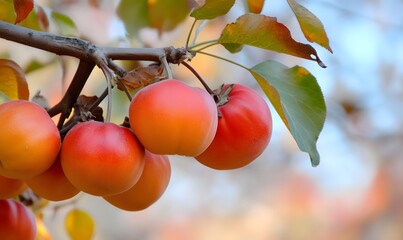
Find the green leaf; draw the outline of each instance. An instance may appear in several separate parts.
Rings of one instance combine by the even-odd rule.
[[[252,13],[261,13],[262,10],[264,5],[265,0],[245,0],[248,8],[248,11]]]
[[[234,53],[240,52],[243,48],[244,45],[240,44],[233,44],[229,43],[231,44],[225,44],[224,46],[229,52]]]
[[[29,92],[28,85],[25,78],[25,74],[21,68],[18,64],[10,60],[4,59],[0,59],[0,92],[6,96],[11,100],[21,99],[28,100],[29,96]]]
[[[261,87],[272,103],[277,112],[289,130],[296,141],[300,149],[310,155],[312,166],[317,166],[320,162],[320,157],[316,147],[316,142],[323,127],[326,116],[326,107],[323,95],[319,86],[314,76],[309,73],[305,68],[298,66],[292,68],[288,68],[283,64],[273,61],[265,61],[255,66],[249,70]]]
[[[148,0],[138,0],[134,1],[130,0],[122,0],[119,5],[117,9],[118,16],[121,18],[125,25],[125,27],[128,33],[133,36],[137,35],[138,31],[142,28],[149,26],[148,11]]]
[[[35,8],[33,12],[32,10],[26,19],[25,19],[17,25],[19,25],[28,28],[40,31],[42,31],[44,30],[40,22],[38,14]]]
[[[181,23],[187,18],[190,11],[188,0],[156,0],[152,1],[147,1],[149,2],[148,6],[150,26],[157,29],[161,32],[162,31],[168,31],[172,30]]]
[[[124,23],[127,31],[130,35],[135,36],[137,35],[139,30],[146,27],[156,28],[160,31],[169,31],[175,28],[176,26],[184,21],[190,12],[190,8],[188,4],[188,0],[153,0],[155,1],[139,0],[134,1],[128,0],[122,0],[118,6],[117,13]]]
[[[288,3],[293,11],[300,25],[302,31],[308,41],[317,43],[328,50],[333,53],[331,48],[329,44],[329,40],[327,36],[326,32],[322,23],[314,14],[304,7],[296,2],[295,0],[288,0]]]
[[[76,26],[73,20],[69,17],[63,14],[56,12],[52,11],[51,14],[51,18],[53,21],[57,26],[58,27],[61,34],[67,36],[76,36],[78,35],[78,31]]]
[[[43,68],[50,65],[51,64],[57,61],[55,60],[57,59],[53,58],[46,62],[42,62],[35,59],[29,62],[24,68],[25,75],[35,71]]]
[[[69,211],[66,217],[65,222],[65,227],[68,234],[72,240],[88,240],[92,239],[94,232],[95,224],[93,218],[85,211],[77,209],[74,209]]]
[[[221,45],[236,44],[243,44],[291,55],[315,61],[322,67],[326,67],[320,59],[315,49],[311,45],[297,42],[291,37],[291,33],[286,26],[278,22],[276,18],[266,16],[258,14],[248,13],[238,18],[236,22],[228,25],[224,29],[218,41]]]
[[[199,20],[204,19],[213,19],[220,16],[225,15],[231,9],[235,2],[235,0],[206,0],[204,5],[192,11],[190,15],[192,17]]]

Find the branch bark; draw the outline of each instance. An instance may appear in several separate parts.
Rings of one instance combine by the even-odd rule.
[[[175,64],[193,56],[184,48],[176,48],[172,47],[160,48],[117,48],[99,47],[88,41],[73,37],[69,37],[43,32],[38,31],[15,25],[6,22],[0,21],[0,38],[36,48],[59,55],[71,56],[79,59],[85,61],[95,62],[99,67],[99,61],[107,61],[108,57],[113,60],[135,60],[154,61],[159,62],[161,57],[166,56],[168,62]]]

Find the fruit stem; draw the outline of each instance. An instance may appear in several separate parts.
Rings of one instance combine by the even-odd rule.
[[[99,66],[103,72],[106,78],[107,84],[107,93],[108,97],[107,104],[107,111],[106,115],[105,122],[110,122],[111,118],[112,102],[112,82],[115,74],[114,73],[107,65],[105,62],[100,62],[100,66]]]
[[[97,106],[99,106],[99,104],[103,101],[106,96],[108,96],[108,89],[106,88],[102,94],[98,97],[96,101],[95,100],[91,106],[90,106],[89,110],[90,112],[94,111]]]
[[[202,84],[209,94],[213,96],[214,98],[215,94],[214,91],[210,88],[200,75],[192,66],[185,62],[182,62],[182,64],[190,70],[198,79]]]
[[[218,44],[218,39],[214,39],[216,40],[211,40],[203,42],[201,42],[190,47],[189,50],[192,50],[195,52],[198,52],[205,49],[213,46]],[[195,50],[193,50],[195,48],[200,46],[204,46],[199,49]]]
[[[73,120],[73,121],[70,122],[64,125],[63,127],[59,132],[62,137],[63,139],[64,137],[64,135],[68,133],[67,132],[79,122]]]

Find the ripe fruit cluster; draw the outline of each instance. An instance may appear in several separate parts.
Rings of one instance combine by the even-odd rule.
[[[193,157],[201,163],[213,169],[226,170],[244,167],[253,161],[264,151],[270,140],[272,129],[272,120],[270,111],[267,104],[261,96],[253,90],[239,84],[226,84],[214,92],[216,103],[212,96],[202,89],[191,87],[180,81],[171,79],[159,82],[140,90],[133,99],[130,105],[129,112],[130,125],[135,134],[146,149],[157,154],[175,154]]]
[[[215,91],[213,96],[203,89],[192,87],[178,80],[170,79],[152,84],[138,91],[130,103],[129,116],[130,128],[108,123],[93,121],[78,123],[67,133],[62,141],[57,127],[44,109],[35,103],[22,100],[9,101],[0,105],[0,199],[7,199],[19,194],[29,187],[38,195],[48,200],[57,201],[72,198],[80,192],[102,197],[111,204],[124,210],[133,211],[145,209],[157,201],[167,188],[171,174],[170,162],[167,155],[182,155],[192,157],[201,163],[211,168],[220,170],[240,168],[255,160],[265,149],[271,137],[272,125],[271,113],[265,101],[254,91],[239,84],[225,85]],[[11,205],[11,200],[1,200],[3,204]]]

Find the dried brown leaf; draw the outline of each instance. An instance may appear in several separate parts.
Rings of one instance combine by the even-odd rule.
[[[137,89],[148,85],[159,79],[161,79],[161,76],[163,72],[163,66],[159,64],[151,64],[151,65],[144,67],[139,67],[134,69],[127,73],[127,75],[121,78],[120,83],[123,83],[125,87],[126,87],[128,91],[133,91]],[[124,92],[124,88],[121,84],[117,84],[118,89]]]

